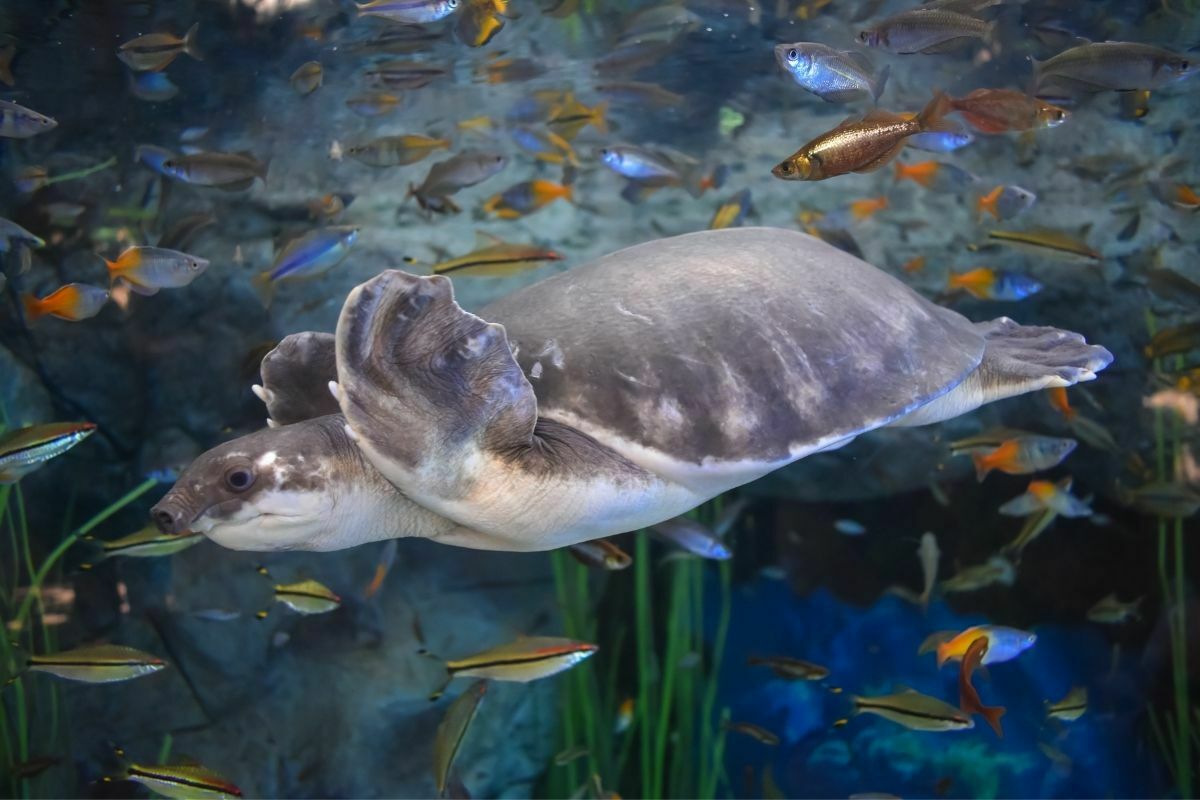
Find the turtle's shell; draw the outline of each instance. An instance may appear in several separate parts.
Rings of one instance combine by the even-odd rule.
[[[745,228],[695,233],[633,246],[520,290],[480,310],[482,318],[504,324],[521,366],[537,393],[539,416],[570,424],[643,464],[646,453],[709,469],[733,462],[778,464],[830,446],[902,416],[949,391],[977,367],[984,351],[984,337],[961,315],[931,303],[886,273],[809,235],[780,229]]]

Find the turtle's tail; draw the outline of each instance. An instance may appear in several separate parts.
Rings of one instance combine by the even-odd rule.
[[[891,424],[900,427],[924,425],[958,416],[987,403],[1047,388],[1064,387],[1091,380],[1114,360],[1111,353],[1102,346],[1088,344],[1080,334],[1050,327],[1022,326],[1007,317],[975,325],[987,342],[980,365],[963,382],[949,392]]]

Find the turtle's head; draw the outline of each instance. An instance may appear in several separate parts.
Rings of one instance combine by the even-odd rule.
[[[352,479],[353,470],[340,463],[354,447],[345,437],[340,416],[332,415],[277,428],[269,428],[229,441],[199,456],[185,469],[173,487],[150,511],[154,522],[164,533],[200,532],[227,548],[244,550],[335,549],[342,545],[331,542],[340,527],[334,514],[343,481]]]

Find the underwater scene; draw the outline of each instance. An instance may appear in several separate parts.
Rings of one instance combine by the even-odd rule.
[[[1200,791],[1200,549],[1191,539],[1200,502],[1200,151],[1196,0],[0,0],[0,778],[0,795],[15,798],[808,798],[1193,797]]]

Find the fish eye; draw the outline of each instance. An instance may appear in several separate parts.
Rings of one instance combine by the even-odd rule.
[[[787,60],[790,62],[796,62],[799,58],[799,54],[797,50],[793,48],[788,51],[787,56]]]
[[[791,174],[793,170],[793,165],[789,162],[785,161],[779,165],[779,169],[782,174]]]
[[[447,0],[447,4],[448,8],[453,9],[457,8],[459,4],[458,0]]]
[[[246,466],[235,466],[226,471],[224,478],[226,486],[231,490],[239,493],[249,489],[254,482],[255,478],[254,473]]]
[[[1182,72],[1186,72],[1190,69],[1190,64],[1188,60],[1184,60],[1180,62],[1179,68]]]

